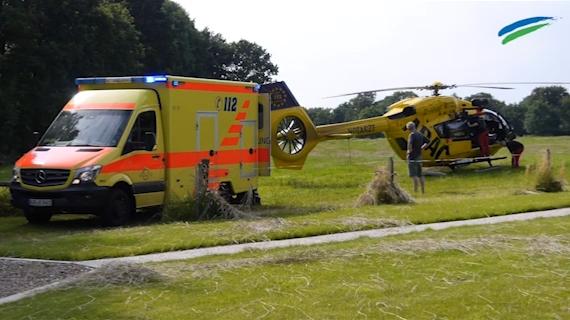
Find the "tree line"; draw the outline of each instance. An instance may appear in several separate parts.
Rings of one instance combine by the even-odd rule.
[[[508,104],[495,98],[489,93],[482,92],[463,98],[467,100],[480,99],[487,99],[489,103],[488,108],[497,112],[504,116],[509,123],[513,126],[516,134],[520,136],[527,134],[538,135],[570,135],[570,96],[566,88],[560,86],[536,87],[531,93],[520,102]],[[332,109],[324,108],[311,108],[307,110],[314,123],[318,125],[350,121],[382,115],[386,112],[389,105],[406,98],[417,97],[416,93],[409,91],[400,91],[377,101],[375,93],[362,93]]]
[[[271,55],[258,44],[244,40],[228,43],[222,36],[207,29],[198,30],[186,11],[170,0],[0,0],[0,115],[0,160],[11,160],[30,148],[38,138],[31,133],[44,131],[64,104],[76,91],[73,80],[78,77],[139,75],[148,74],[168,74],[263,83],[271,80],[272,76],[277,74],[278,68],[271,60]]]

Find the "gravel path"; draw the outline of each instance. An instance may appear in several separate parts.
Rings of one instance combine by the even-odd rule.
[[[92,270],[92,268],[72,263],[49,262],[37,261],[27,261],[5,258],[0,258],[0,298],[9,296],[21,292],[53,283],[64,279],[73,276]]]

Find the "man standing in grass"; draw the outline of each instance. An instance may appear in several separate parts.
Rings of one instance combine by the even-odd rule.
[[[424,189],[425,179],[422,174],[421,152],[427,145],[427,138],[420,133],[416,130],[416,126],[414,122],[407,122],[406,128],[411,132],[408,139],[407,156],[409,175],[412,178],[414,186],[414,192],[418,192],[418,186],[421,186],[421,191],[423,195]]]

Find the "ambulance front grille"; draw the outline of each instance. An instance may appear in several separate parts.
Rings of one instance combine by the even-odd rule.
[[[20,173],[22,182],[27,185],[38,186],[42,187],[53,186],[57,186],[65,184],[69,176],[69,170],[53,169],[21,169]]]

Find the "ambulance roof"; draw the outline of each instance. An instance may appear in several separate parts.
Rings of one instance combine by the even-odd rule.
[[[128,83],[151,84],[156,84],[172,82],[175,87],[177,83],[184,82],[193,82],[217,84],[230,85],[245,87],[251,87],[253,88],[258,86],[256,83],[221,80],[176,76],[165,75],[151,75],[147,76],[135,76],[113,77],[102,77],[80,78],[75,79],[75,85],[120,84]]]

